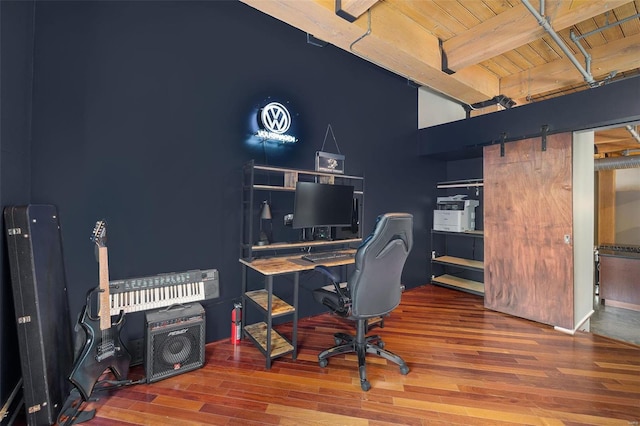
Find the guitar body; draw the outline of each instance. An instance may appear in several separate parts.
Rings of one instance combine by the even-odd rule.
[[[88,400],[98,379],[106,369],[110,369],[119,381],[127,378],[131,356],[120,339],[120,331],[124,322],[124,315],[120,314],[116,323],[108,330],[100,330],[100,318],[92,318],[89,312],[88,302],[82,312],[78,322],[86,334],[84,344],[75,362],[69,379],[79,390],[84,400]]]

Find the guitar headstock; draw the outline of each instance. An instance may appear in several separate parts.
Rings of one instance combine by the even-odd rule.
[[[95,225],[91,236],[91,240],[99,247],[106,247],[106,222],[103,220],[98,220]]]

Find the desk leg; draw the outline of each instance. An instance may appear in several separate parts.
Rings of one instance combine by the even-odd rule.
[[[243,264],[242,266],[241,285],[241,299],[242,303],[241,316],[241,323],[242,327],[246,326],[246,305],[247,305],[245,296],[247,289],[247,266]],[[244,330],[241,330],[241,339],[244,338]]]
[[[293,350],[292,359],[296,361],[297,355],[297,340],[298,318],[298,301],[299,279],[299,272],[294,273],[294,293],[293,298],[294,296],[293,304],[294,308],[293,321],[292,344],[294,349]]]
[[[265,277],[266,284],[268,297],[267,306],[267,322],[266,345],[266,369],[271,369],[271,347],[272,315],[272,306],[273,284],[273,276],[269,275]]]

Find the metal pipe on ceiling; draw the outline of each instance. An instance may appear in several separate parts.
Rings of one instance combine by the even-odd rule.
[[[537,10],[534,8],[528,0],[520,0],[525,6],[534,16],[537,20],[539,25],[547,32],[558,45],[568,58],[583,76],[585,81],[592,86],[597,85],[597,83],[591,74],[586,71],[577,59],[552,27],[547,19],[539,14]],[[542,6],[540,10],[545,10]]]
[[[592,59],[591,56],[581,44],[579,40],[576,36],[573,30],[570,30],[570,37],[571,39],[576,45],[585,58],[586,71],[589,75],[593,75],[591,73],[591,63]]]
[[[624,169],[633,168],[640,168],[640,154],[635,156],[613,157],[609,157],[601,159],[594,160],[594,167],[595,171],[604,170]]]
[[[640,13],[637,13],[637,14],[624,18],[612,23],[610,23],[602,27],[596,28],[596,29],[583,34],[576,37],[578,40],[589,36],[603,31],[609,28],[616,26],[618,26],[626,22],[634,19],[640,17]]]
[[[640,143],[640,135],[637,130],[637,129],[630,125],[626,125],[626,128],[636,141]]]

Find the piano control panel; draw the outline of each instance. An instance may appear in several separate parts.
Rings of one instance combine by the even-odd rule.
[[[219,297],[219,276],[217,269],[193,270],[176,273],[167,273],[144,277],[109,281],[110,315],[118,315],[122,310],[126,313],[155,309],[173,305],[200,301]]]

